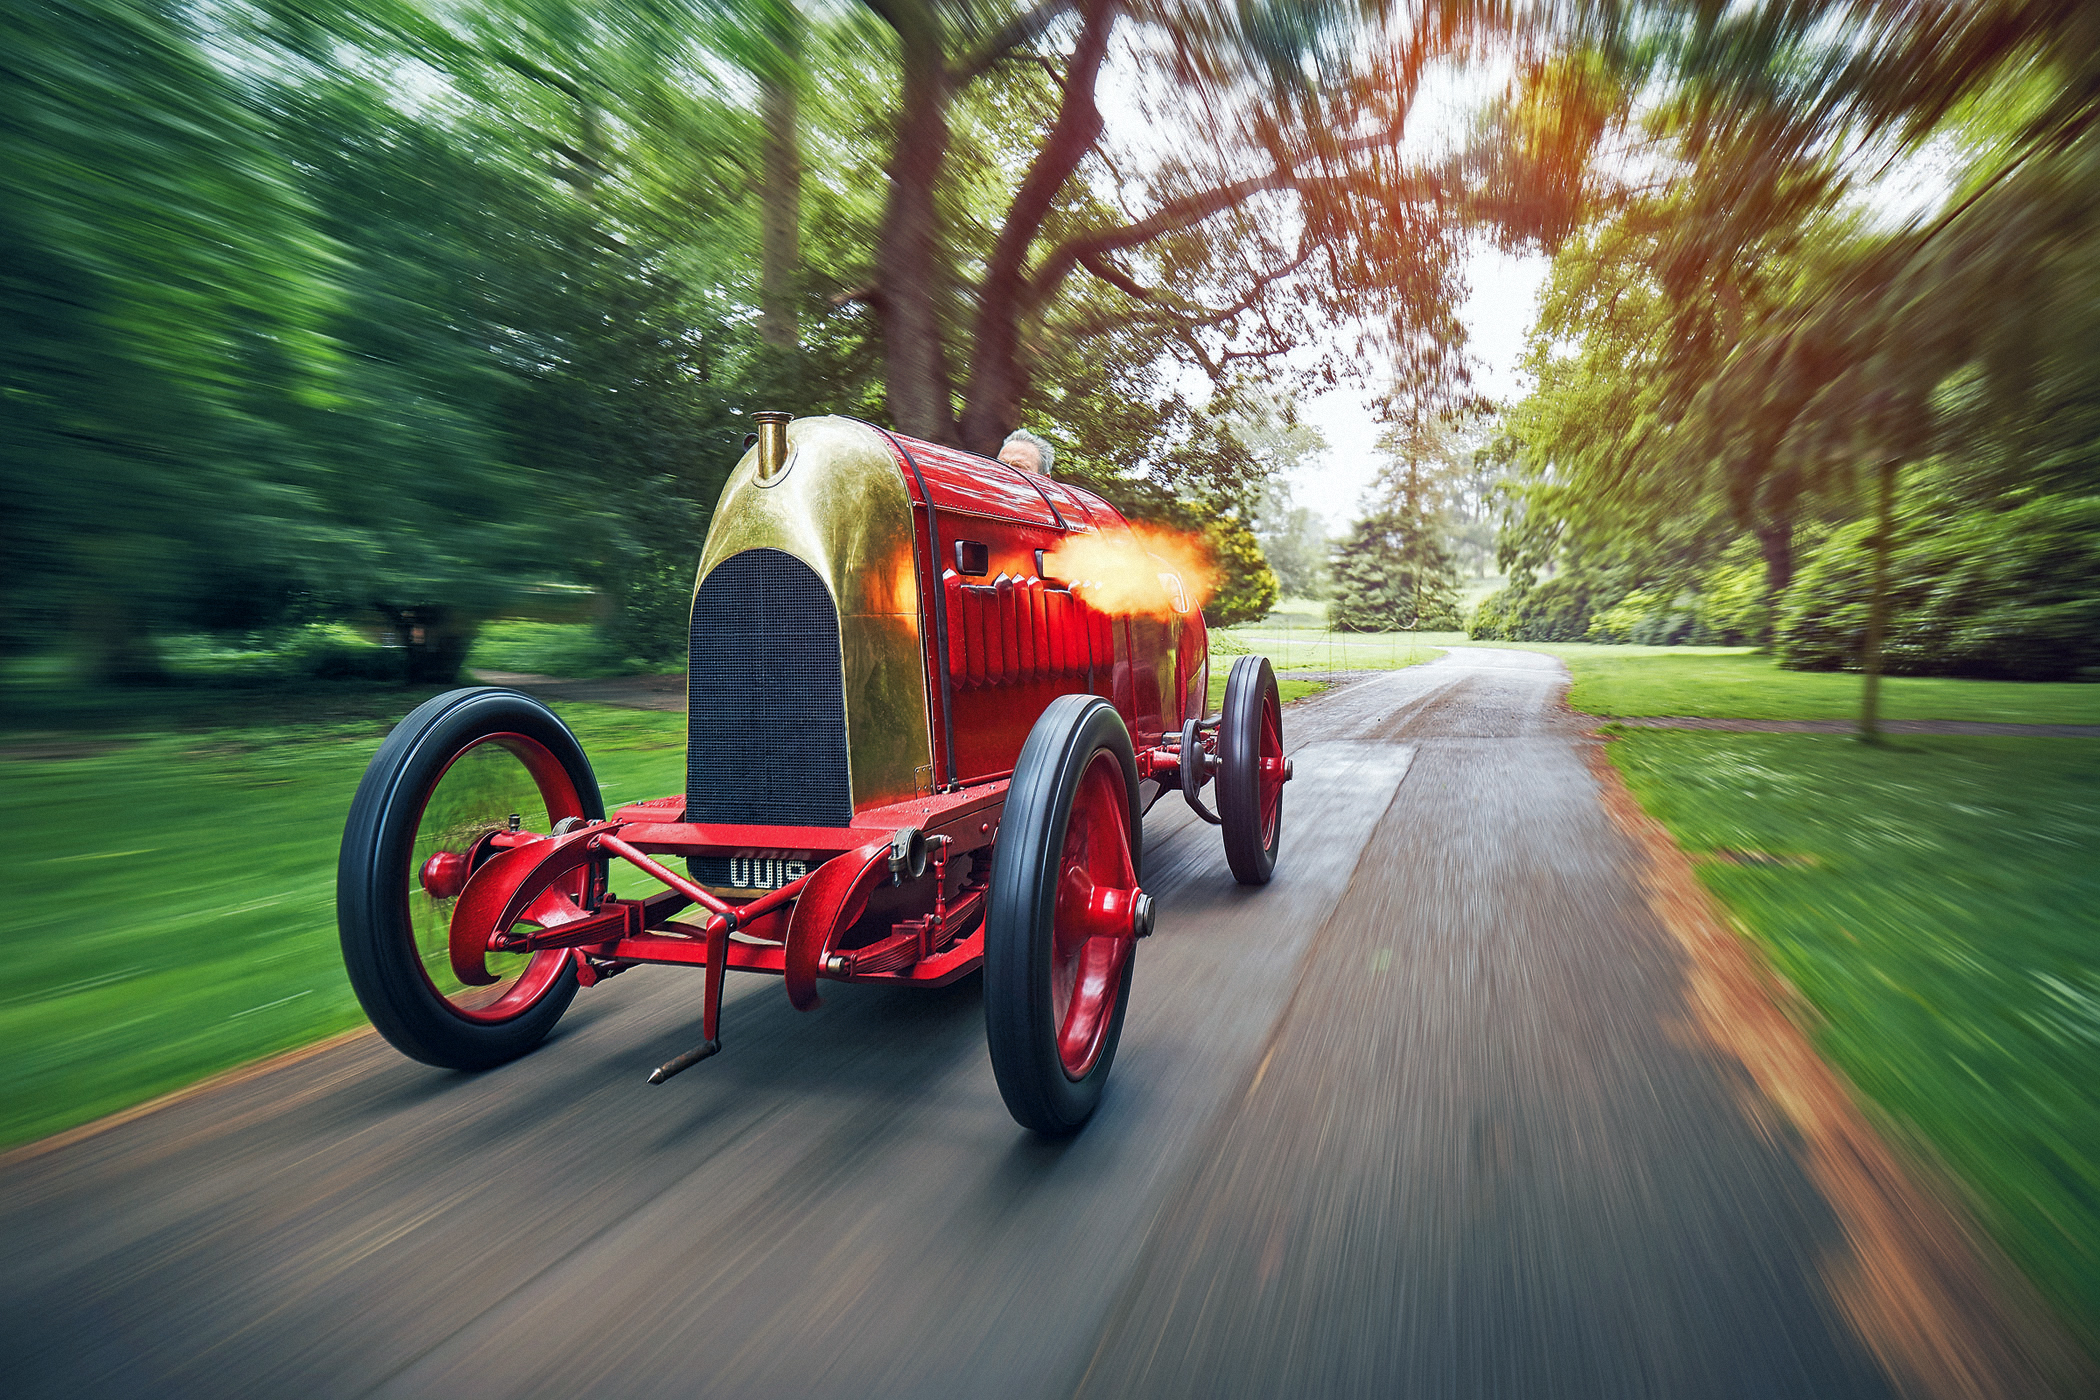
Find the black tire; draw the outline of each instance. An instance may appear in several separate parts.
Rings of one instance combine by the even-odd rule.
[[[1262,768],[1265,743],[1277,760],[1282,759],[1280,697],[1273,670],[1267,657],[1245,655],[1235,661],[1225,687],[1218,741],[1217,805],[1228,863],[1239,884],[1264,885],[1272,878],[1280,844],[1282,792],[1278,783],[1266,804]]]
[[[1109,1002],[1092,998],[1090,1052],[1072,1073],[1059,1038],[1068,1022],[1055,1005],[1056,894],[1066,864],[1068,838],[1094,839],[1071,828],[1075,803],[1084,798],[1098,822],[1103,801],[1121,799],[1131,889],[1141,872],[1142,829],[1136,764],[1130,735],[1115,708],[1099,696],[1067,695],[1054,700],[1035,724],[1020,755],[1003,810],[993,860],[985,938],[984,993],[987,1034],[992,1064],[1002,1097],[1018,1124],[1056,1138],[1077,1132],[1093,1116],[1112,1065],[1129,997],[1134,956],[1126,942]],[[1067,1010],[1075,993],[1066,985]]]
[[[516,1058],[540,1044],[566,1009],[578,986],[566,952],[511,956],[517,969],[490,988],[462,988],[448,995],[449,963],[431,944],[451,901],[434,899],[418,881],[420,845],[438,842],[447,851],[467,845],[468,816],[458,815],[479,803],[501,825],[505,806],[531,819],[522,824],[544,834],[560,816],[603,817],[603,803],[591,768],[576,738],[550,709],[528,695],[496,688],[465,688],[441,694],[415,709],[392,731],[367,768],[350,809],[339,859],[337,905],[341,945],[351,985],[375,1027],[401,1052],[424,1063],[460,1070],[483,1070]]]

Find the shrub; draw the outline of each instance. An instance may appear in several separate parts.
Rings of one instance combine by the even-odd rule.
[[[1215,625],[1225,626],[1262,619],[1277,600],[1279,589],[1277,578],[1263,557],[1257,536],[1235,517],[1222,514],[1205,523],[1203,531],[1217,577],[1212,595],[1204,604],[1204,616]]]
[[[405,662],[401,651],[376,645],[348,626],[321,624],[298,629],[278,651],[292,671],[319,679],[399,682],[404,678]]]
[[[2100,497],[2043,497],[2004,512],[1947,514],[1941,501],[1917,501],[1899,515],[1890,568],[1889,619],[1884,644],[1884,666],[1890,673],[2037,680],[2073,679],[2100,669]],[[1871,523],[1859,522],[1838,531],[1810,558],[1784,600],[1774,639],[1781,666],[1802,670],[1858,669],[1872,589]]]
[[[1594,615],[1583,639],[1594,642],[1631,643],[1650,645],[1674,645],[1691,639],[1699,624],[1694,609],[1698,595],[1638,588],[1611,607]]]
[[[506,621],[489,623],[481,631],[469,659],[471,666],[565,677],[599,677],[634,673],[645,668],[642,660],[624,655],[614,642],[589,625]]]
[[[1477,640],[1548,641],[1583,641],[1589,632],[1593,599],[1588,584],[1572,575],[1562,575],[1522,590],[1514,586],[1489,595],[1477,605],[1467,634]]]
[[[1719,564],[1702,579],[1695,609],[1694,643],[1710,645],[1749,645],[1763,642],[1768,636],[1771,620],[1764,565],[1760,563]]]
[[[1506,622],[1506,605],[1510,590],[1506,588],[1487,594],[1480,599],[1466,625],[1467,636],[1474,640],[1511,640],[1504,633]]]

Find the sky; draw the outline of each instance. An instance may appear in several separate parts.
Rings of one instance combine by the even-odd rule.
[[[1491,398],[1507,402],[1522,396],[1530,385],[1517,368],[1549,265],[1544,254],[1512,255],[1484,245],[1474,248],[1467,272],[1470,294],[1460,314],[1467,331],[1476,388]],[[1371,391],[1343,388],[1323,394],[1300,407],[1302,418],[1320,431],[1330,445],[1327,454],[1289,474],[1294,504],[1310,507],[1326,518],[1330,535],[1343,534],[1376,475],[1374,444],[1381,428],[1367,404]]]
[[[1476,239],[1465,275],[1471,293],[1462,310],[1477,389],[1491,399],[1513,401],[1529,389],[1516,369],[1549,265],[1545,255],[1513,256]],[[1323,434],[1330,450],[1287,474],[1294,505],[1309,507],[1325,517],[1330,535],[1345,534],[1377,472],[1374,445],[1381,428],[1367,401],[1390,381],[1390,366],[1371,365],[1366,388],[1339,388],[1300,404],[1301,418]],[[1432,65],[1410,112],[1402,147],[1421,160],[1433,161],[1459,148],[1468,138],[1477,115],[1509,82],[1514,64],[1508,53],[1493,53],[1470,62]],[[1152,113],[1174,111],[1173,103],[1151,94],[1158,106],[1149,110],[1144,99],[1150,73],[1142,53],[1119,54],[1102,77],[1099,100],[1123,142],[1136,152],[1169,152],[1181,133],[1172,120],[1158,120]],[[1207,387],[1199,370],[1184,368],[1184,390],[1200,400]],[[1326,347],[1305,346],[1302,362],[1309,366]]]
[[[1466,271],[1469,296],[1461,311],[1477,390],[1492,399],[1507,402],[1521,397],[1530,387],[1517,368],[1550,262],[1543,254],[1510,255],[1476,239]],[[1345,388],[1330,391],[1301,406],[1302,417],[1327,438],[1329,452],[1288,474],[1294,503],[1324,515],[1330,535],[1344,535],[1376,476],[1375,442],[1381,429],[1367,402],[1386,376],[1374,366],[1372,390]],[[1468,65],[1435,65],[1428,72],[1409,119],[1404,147],[1426,161],[1455,150],[1466,140],[1475,115],[1509,82],[1513,69],[1509,55],[1497,53]]]

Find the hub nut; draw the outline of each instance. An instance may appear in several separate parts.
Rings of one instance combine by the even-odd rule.
[[[1131,906],[1133,937],[1140,939],[1150,936],[1154,929],[1156,913],[1153,897],[1141,890],[1134,895]]]

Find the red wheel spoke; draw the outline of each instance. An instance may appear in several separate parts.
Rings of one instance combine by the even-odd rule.
[[[1272,696],[1265,699],[1262,719],[1260,761],[1260,802],[1262,838],[1266,844],[1274,842],[1280,809],[1281,795],[1285,778],[1285,761],[1277,707]]]
[[[504,732],[475,741],[456,753],[426,791],[416,825],[411,864],[403,883],[422,976],[455,1013],[471,1021],[500,1022],[531,1008],[562,971],[568,955],[564,949],[530,954],[492,950],[487,956],[488,985],[461,983],[450,962],[450,921],[456,898],[476,868],[497,851],[534,840],[563,818],[583,815],[581,800],[564,767],[546,747],[527,735]],[[587,872],[579,872],[537,899],[524,921],[545,926],[579,919]],[[511,931],[490,929],[492,940]]]
[[[1122,777],[1112,754],[1096,753],[1081,779],[1067,826],[1056,889],[1050,971],[1052,1014],[1057,1031],[1059,1057],[1067,1074],[1078,1079],[1092,1067],[1113,1014],[1123,968],[1131,943],[1131,906],[1136,890]]]

